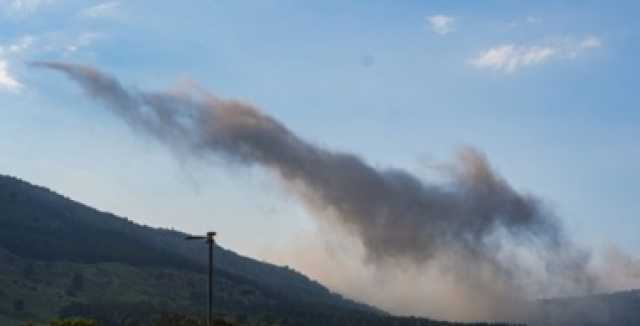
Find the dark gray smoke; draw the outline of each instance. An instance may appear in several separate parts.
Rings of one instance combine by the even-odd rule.
[[[476,266],[489,266],[498,279],[513,288],[531,287],[532,276],[520,276],[530,261],[539,261],[546,278],[555,278],[571,289],[589,288],[591,281],[584,269],[588,259],[570,245],[556,219],[534,197],[518,192],[492,170],[485,156],[471,148],[463,149],[450,170],[450,182],[446,184],[424,181],[403,170],[374,168],[355,155],[319,147],[300,138],[275,119],[242,102],[221,100],[194,87],[176,92],[145,92],[125,87],[113,78],[87,66],[50,62],[40,62],[33,65],[63,72],[135,130],[150,134],[173,149],[205,159],[211,156],[222,157],[241,164],[257,164],[271,171],[287,183],[317,217],[322,217],[358,238],[365,250],[367,261],[387,265],[400,262],[417,265],[428,264],[434,257],[453,256],[456,268],[467,269],[458,272],[465,280]],[[532,257],[515,259],[516,253],[509,251],[509,246],[528,248]],[[468,266],[458,266],[460,261],[468,262]]]

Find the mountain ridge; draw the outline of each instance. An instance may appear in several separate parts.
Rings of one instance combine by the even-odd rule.
[[[34,185],[15,177],[0,175],[0,324],[5,325],[17,324],[24,320],[44,320],[57,316],[88,316],[103,321],[104,326],[121,325],[122,316],[142,320],[163,310],[173,310],[197,315],[203,313],[206,302],[206,281],[207,251],[204,245],[195,241],[183,241],[187,234],[179,231],[142,225],[111,213],[98,210],[41,186]],[[425,318],[395,317],[374,307],[345,298],[295,270],[240,255],[219,245],[215,248],[214,305],[216,313],[235,315],[240,324],[263,325],[250,318],[278,320],[285,326],[292,320],[307,325],[473,325],[473,323],[452,323],[435,321]],[[548,299],[540,301],[538,319],[532,321],[531,325],[583,325],[586,317],[596,325],[635,325],[640,319],[636,311],[640,311],[640,290],[581,298]],[[499,323],[476,323],[476,325],[499,325]]]
[[[206,270],[206,249],[202,244],[183,240],[187,233],[140,225],[111,213],[97,210],[59,194],[45,187],[34,185],[18,178],[0,174],[0,247],[21,258],[45,262],[64,262],[90,264],[119,263],[136,267],[170,268],[189,272],[200,273]],[[294,270],[239,255],[218,245],[213,255],[216,262],[216,277],[230,278],[244,284],[250,284],[273,297],[295,301],[302,300],[363,311],[381,313],[377,309],[345,298],[329,290],[321,284]]]
[[[207,249],[200,243],[184,240],[186,233],[140,225],[111,213],[98,210],[41,186],[35,185],[15,177],[0,175],[0,290],[0,321],[8,325],[27,320],[43,321],[58,316],[81,316],[93,318],[107,326],[126,325],[123,319],[148,325],[150,316],[156,316],[164,310],[198,315],[203,313],[206,302],[206,279]],[[454,325],[461,324],[414,317],[395,317],[374,307],[345,298],[295,270],[240,255],[217,245],[214,254],[214,308],[218,314],[229,316],[242,325]]]

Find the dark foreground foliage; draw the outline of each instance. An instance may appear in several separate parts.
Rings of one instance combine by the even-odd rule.
[[[309,309],[304,310],[293,307],[289,309],[284,309],[268,312],[251,314],[241,313],[216,313],[214,325],[219,326],[245,325],[249,326],[286,325],[315,326],[348,325],[360,326],[392,325],[396,326],[477,325],[509,325],[507,324],[473,323],[454,323],[438,321],[422,318],[393,316],[339,309],[322,311]],[[95,320],[102,326],[206,326],[206,322],[202,314],[170,313],[148,304],[127,305],[119,304],[74,304],[66,307],[60,312],[64,316],[81,316]]]
[[[51,326],[98,326],[98,325],[97,321],[89,319],[81,318],[71,318],[67,319],[56,319],[51,321],[48,325]],[[31,322],[26,322],[21,325],[22,326],[33,326],[35,325]]]

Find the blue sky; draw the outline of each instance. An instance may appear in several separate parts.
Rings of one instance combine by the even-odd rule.
[[[147,224],[195,232],[216,228],[224,245],[249,255],[259,255],[264,246],[286,243],[292,236],[316,228],[304,209],[263,171],[176,159],[151,139],[140,137],[84,96],[78,88],[57,74],[29,68],[25,63],[35,60],[56,60],[93,65],[140,89],[166,89],[191,78],[221,97],[247,100],[271,114],[306,139],[329,148],[357,153],[375,166],[405,168],[425,178],[433,177],[432,166],[448,159],[460,145],[470,145],[485,152],[498,171],[519,190],[539,195],[565,222],[576,241],[594,248],[613,243],[630,251],[640,251],[640,200],[639,99],[636,88],[640,26],[634,14],[640,7],[636,1],[475,1],[325,1],[314,4],[297,1],[195,1],[188,6],[172,1],[0,0],[0,151],[0,173],[13,175],[48,187],[90,205]]]

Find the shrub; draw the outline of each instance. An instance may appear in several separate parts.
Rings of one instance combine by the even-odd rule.
[[[50,326],[97,326],[97,322],[92,320],[86,319],[77,318],[74,318],[70,319],[64,319],[54,320],[50,322]]]

